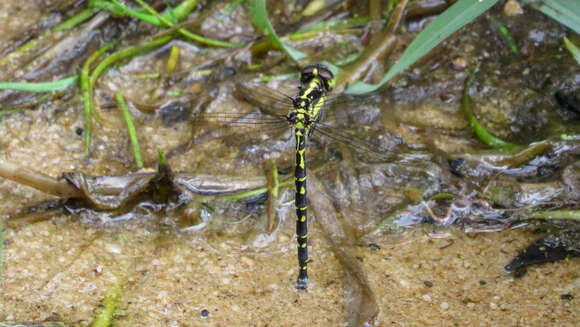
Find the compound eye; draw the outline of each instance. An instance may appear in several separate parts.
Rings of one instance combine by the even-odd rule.
[[[304,68],[301,73],[303,75],[307,75],[312,74],[317,67],[314,65],[309,65]]]
[[[323,66],[320,66],[318,70],[320,77],[328,81],[334,79],[334,75],[333,74],[330,70]]]

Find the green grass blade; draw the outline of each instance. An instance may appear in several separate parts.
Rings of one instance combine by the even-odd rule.
[[[84,22],[89,19],[94,15],[96,11],[93,9],[85,9],[74,16],[70,18],[64,22],[60,24],[53,29],[53,32],[59,32],[67,30],[72,28]]]
[[[120,107],[127,125],[130,140],[134,157],[135,157],[136,165],[139,168],[143,168],[143,162],[137,135],[136,129],[132,120],[129,110],[123,97],[121,93],[117,92],[115,95],[115,98]]]
[[[534,8],[545,14],[555,20],[571,29],[580,35],[580,1],[576,0],[545,0],[540,3],[533,3],[533,1],[528,0],[527,2],[532,4]]]
[[[238,6],[247,0],[234,0],[223,12],[218,20],[219,21],[221,21],[226,17]]]
[[[489,17],[490,21],[498,28],[501,34],[508,46],[511,52],[516,55],[519,55],[519,51],[516,43],[511,34],[506,26],[496,19],[492,17]]]
[[[97,80],[103,72],[115,63],[121,60],[138,55],[139,54],[161,46],[171,41],[173,37],[170,35],[165,35],[165,36],[152,40],[142,45],[137,45],[128,47],[120,50],[108,56],[95,67],[90,77],[89,82],[89,89],[93,89],[95,85]]]
[[[179,28],[177,31],[184,36],[194,41],[204,44],[219,47],[233,47],[238,45],[232,43],[211,39],[192,33],[187,30],[183,28]],[[157,18],[162,22],[163,26],[172,27],[176,25],[165,17],[157,12],[143,0],[134,0],[139,4],[148,12],[153,16]],[[118,0],[111,0],[115,3],[118,3]]]
[[[115,15],[123,17],[126,16],[132,16],[150,23],[157,26],[163,26],[162,22],[159,18],[149,14],[142,10],[134,10],[117,2],[114,2],[102,0],[94,0],[87,5],[91,8],[96,8],[105,10]],[[178,21],[185,19],[194,8],[198,4],[199,0],[184,0],[176,7],[162,14],[166,19],[174,19]]]
[[[375,91],[389,81],[392,77],[406,69],[453,33],[476,18],[498,2],[498,0],[459,0],[434,20],[423,30],[419,33],[396,63],[390,69],[378,84],[370,84],[358,82],[349,87],[345,92],[349,94],[363,94]]]
[[[85,153],[88,157],[89,153],[92,130],[93,98],[93,90],[90,84],[89,74],[92,63],[102,56],[107,51],[116,45],[119,41],[114,41],[102,47],[91,55],[84,64],[81,71],[81,88],[85,114]]]
[[[580,48],[579,48],[572,42],[568,39],[569,38],[564,37],[564,43],[569,52],[570,52],[578,64],[580,65]]]
[[[580,210],[571,210],[563,209],[561,210],[555,210],[549,211],[550,210],[543,211],[525,213],[527,214],[523,215],[529,219],[550,219],[565,220],[569,220],[580,221]]]
[[[469,95],[469,90],[479,67],[476,67],[471,73],[466,82],[462,97],[461,104],[462,108],[472,130],[479,140],[491,148],[502,149],[508,151],[515,151],[520,150],[524,147],[504,141],[494,136],[485,129],[478,121],[471,108],[471,99]]]
[[[266,7],[265,0],[250,0],[250,12],[253,20],[258,29],[263,33],[278,47],[288,54],[294,61],[298,61],[306,57],[306,54],[292,48],[282,43],[275,31],[271,23],[268,18]]]
[[[108,289],[102,302],[100,306],[97,311],[97,313],[91,327],[107,327],[111,326],[112,321],[115,315],[118,304],[121,296],[123,284],[123,280],[118,281]]]
[[[13,90],[34,93],[44,93],[51,92],[68,88],[76,83],[79,77],[78,75],[74,75],[60,80],[49,82],[0,82],[0,90]]]
[[[22,111],[30,109],[28,108],[0,108],[0,116],[6,115]]]

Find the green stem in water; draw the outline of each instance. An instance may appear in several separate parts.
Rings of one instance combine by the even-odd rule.
[[[132,16],[156,26],[163,26],[163,23],[156,17],[147,13],[143,10],[134,10],[125,6],[117,1],[113,2],[106,0],[94,0],[89,3],[89,7],[101,9],[109,12],[117,16],[125,17],[126,16]],[[199,0],[185,0],[173,9],[163,14],[163,17],[168,18],[174,18],[177,22],[185,19],[194,8],[198,4]]]
[[[114,316],[121,296],[123,281],[120,280],[108,289],[106,294],[92,324],[92,327],[108,327],[110,326]]]
[[[137,168],[143,168],[143,162],[137,135],[136,129],[132,120],[129,110],[125,101],[121,93],[117,92],[115,95],[115,98],[120,107],[127,125],[130,140],[132,147],[132,151],[135,158]]]
[[[246,198],[254,196],[268,192],[269,190],[268,186],[263,187],[241,193],[233,194],[218,196],[202,196],[198,197],[192,202],[187,206],[194,206],[200,203],[203,203],[212,200],[216,199],[230,201],[235,201]],[[295,182],[292,178],[278,184],[279,187],[286,187],[291,185]]]
[[[479,68],[477,66],[471,73],[467,80],[463,93],[461,104],[465,115],[469,122],[471,128],[478,138],[481,141],[490,147],[510,151],[517,151],[522,149],[522,146],[504,141],[490,134],[478,121],[471,109],[471,100],[469,94],[469,89]]]
[[[89,79],[89,74],[92,63],[102,56],[107,51],[117,44],[117,40],[102,47],[92,54],[83,65],[81,73],[81,86],[85,115],[85,155],[89,155],[92,130],[93,99],[93,85],[90,84]]]
[[[89,80],[89,87],[90,89],[94,88],[96,81],[105,70],[109,68],[112,64],[129,57],[135,56],[141,53],[163,45],[167,43],[172,39],[172,35],[167,35],[148,42],[142,45],[132,46],[126,48],[118,51],[110,55],[98,64],[95,68]]]
[[[176,30],[182,35],[187,38],[200,43],[212,46],[221,47],[233,47],[238,46],[233,43],[220,41],[207,38],[194,34],[183,28],[180,28]],[[176,25],[165,17],[157,12],[157,11],[142,0],[134,0],[139,4],[152,15],[158,18],[162,22],[163,26],[169,27],[173,27]],[[112,0],[116,3],[118,3],[118,0]]]
[[[61,32],[72,28],[84,22],[92,17],[95,13],[95,11],[91,9],[85,9],[69,19],[53,28],[52,30],[45,32],[39,36],[27,42],[19,48],[0,59],[0,67],[10,62],[12,58],[13,58],[32,49],[42,40],[49,37],[53,33]]]
[[[67,30],[72,28],[84,22],[92,17],[96,12],[94,9],[85,9],[74,16],[70,18],[64,22],[60,24],[55,27],[54,28],[52,32],[59,32]]]
[[[13,90],[34,93],[42,93],[51,92],[68,88],[76,83],[79,77],[77,74],[72,76],[51,82],[0,82],[0,90]]]
[[[580,210],[554,210],[550,211],[543,211],[531,212],[523,215],[529,219],[552,219],[567,220],[571,220],[580,221]]]
[[[180,50],[179,46],[175,45],[174,44],[171,48],[170,54],[166,67],[166,72],[167,74],[171,74],[174,72],[176,67],[179,60]]]
[[[2,108],[4,109],[0,109],[0,116],[6,115],[22,111],[29,109],[30,108]]]
[[[91,103],[89,103],[91,108],[90,113],[93,113],[92,93],[97,80],[103,72],[116,62],[139,54],[146,51],[159,47],[173,39],[171,35],[167,35],[148,42],[146,44],[128,47],[118,51],[108,56],[96,66],[88,80],[87,90],[90,90],[89,95]],[[89,136],[85,136],[85,150],[87,154],[90,147],[90,128],[88,132]],[[86,121],[91,120],[92,115],[86,116]],[[85,112],[87,110],[85,106]]]
[[[492,17],[489,17],[490,21],[498,28],[500,32],[507,44],[512,53],[516,54],[514,55],[519,55],[519,51],[516,43],[506,26],[504,25],[496,19]]]

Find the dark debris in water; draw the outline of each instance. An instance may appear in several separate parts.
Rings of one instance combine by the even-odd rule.
[[[170,102],[161,107],[159,111],[160,111],[161,119],[165,127],[170,127],[180,122],[188,121],[187,120],[189,117],[189,110],[187,105],[183,103],[177,102]]]
[[[200,316],[201,318],[205,318],[209,317],[210,313],[209,310],[205,309],[203,309],[202,311],[201,309]]]
[[[574,296],[570,293],[564,293],[566,294],[561,294],[560,297],[562,300],[570,301],[574,299]]]
[[[528,266],[542,264],[549,262],[553,262],[565,259],[569,257],[576,257],[580,256],[580,229],[574,230],[567,230],[557,234],[551,234],[530,245],[516,256],[509,264],[505,266],[505,270],[514,274],[517,278],[525,275]]]
[[[568,94],[561,91],[557,91],[555,94],[555,97],[560,107],[561,107],[566,110],[580,114],[580,99],[576,96],[572,94]]]

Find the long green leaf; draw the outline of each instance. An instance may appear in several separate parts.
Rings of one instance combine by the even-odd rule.
[[[498,0],[460,0],[434,20],[422,31],[417,36],[408,47],[400,58],[390,69],[381,81],[377,84],[369,84],[362,82],[357,82],[347,89],[345,93],[352,94],[365,94],[376,90],[388,82],[393,77],[409,67],[419,59],[428,53],[432,49],[452,34],[476,18],[498,2]]]
[[[566,47],[573,56],[579,65],[580,65],[580,48],[579,48],[571,41],[568,38],[564,37],[564,43]]]
[[[250,12],[255,25],[257,26],[259,30],[263,33],[277,46],[289,55],[294,61],[298,61],[306,57],[306,54],[287,46],[281,42],[272,25],[268,18],[266,7],[265,0],[250,0]]]
[[[576,0],[544,0],[540,3],[528,0],[527,3],[532,3],[533,7],[543,13],[555,20],[571,29],[580,35],[580,1]]]
[[[43,93],[55,91],[68,88],[76,83],[79,77],[78,75],[74,75],[60,80],[49,82],[0,82],[0,90],[14,90],[26,92],[37,93]]]

